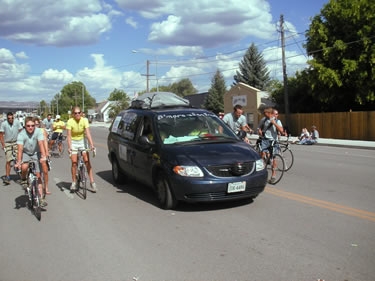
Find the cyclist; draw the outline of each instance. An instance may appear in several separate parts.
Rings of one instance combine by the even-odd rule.
[[[36,128],[40,128],[42,130],[44,138],[44,148],[46,152],[46,155],[49,156],[48,151],[48,133],[44,126],[43,122],[40,122],[40,120],[38,117],[34,117],[34,121],[35,125]],[[44,161],[41,163],[43,175],[43,180],[44,186],[43,184],[44,190],[44,195],[48,195],[52,193],[49,190],[48,183],[48,166],[47,161]]]
[[[89,127],[88,119],[81,116],[81,110],[79,106],[75,106],[72,111],[74,116],[68,120],[66,128],[67,132],[67,138],[69,154],[71,155],[71,161],[72,165],[71,167],[72,183],[70,189],[71,193],[75,191],[77,187],[76,179],[77,163],[77,150],[81,148],[82,149],[86,149],[85,140],[86,136],[89,147],[90,145],[91,151],[95,149]],[[83,159],[85,163],[89,177],[92,192],[97,192],[96,184],[94,181],[92,167],[90,161],[89,153],[83,152]]]
[[[17,159],[16,168],[21,168],[21,183],[24,187],[27,185],[27,181],[28,161],[33,160],[37,161],[40,164],[35,166],[36,170],[36,175],[38,179],[38,185],[39,193],[41,196],[41,206],[44,207],[48,205],[44,197],[43,192],[42,180],[41,178],[40,169],[41,163],[46,161],[46,153],[45,149],[44,136],[42,130],[38,128],[35,128],[35,123],[33,117],[29,116],[25,118],[25,129],[20,132],[17,138],[18,152]]]
[[[247,132],[252,133],[252,129],[250,127],[247,123],[247,121],[245,115],[243,115],[243,107],[238,104],[234,106],[233,111],[232,113],[228,113],[224,115],[222,119],[232,130],[238,134],[240,132],[238,131],[243,131]],[[245,135],[244,140],[248,143],[250,142],[249,141],[247,137]]]
[[[10,163],[13,159],[12,150],[17,151],[17,145],[16,143],[18,134],[23,128],[21,124],[18,120],[14,118],[13,112],[7,112],[7,121],[2,122],[0,129],[0,139],[2,147],[5,152],[6,159],[5,170],[5,176],[3,180],[4,184],[9,185],[10,183],[10,173],[11,167]]]
[[[52,126],[53,133],[50,141],[49,142],[49,149],[52,150],[52,147],[57,139],[61,141],[62,141],[62,134],[64,129],[66,128],[65,124],[66,123],[59,119],[61,118],[60,115],[56,115],[56,118]],[[57,149],[61,150],[61,146]]]
[[[52,128],[54,120],[52,118],[52,114],[48,114],[47,117],[41,122],[43,123],[45,128],[47,132],[49,137],[50,137],[50,133],[52,132]]]
[[[266,153],[270,153],[269,149],[272,143],[273,142],[278,140],[278,133],[283,134],[283,127],[281,121],[277,119],[275,115],[272,107],[265,107],[264,110],[264,116],[261,120],[259,124],[258,133],[261,139],[261,152],[260,154],[263,159]],[[276,169],[277,164],[275,159],[273,159],[272,166],[273,168],[270,182],[272,183],[275,181]],[[277,153],[275,146],[272,153]]]

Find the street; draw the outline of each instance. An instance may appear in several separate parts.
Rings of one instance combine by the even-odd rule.
[[[91,130],[98,155],[92,160],[98,193],[88,192],[86,201],[69,191],[71,181],[70,170],[70,160],[67,154],[61,159],[52,158],[52,169],[49,174],[51,195],[47,196],[48,204],[39,222],[26,207],[27,200],[12,170],[13,179],[10,185],[0,187],[0,280],[92,280],[241,280],[330,280],[367,281],[375,280],[375,188],[372,178],[374,172],[375,150],[325,146],[291,146],[295,156],[294,165],[276,186],[270,186],[252,202],[233,202],[193,205],[181,203],[176,210],[163,210],[158,207],[157,199],[152,190],[132,181],[120,186],[113,184],[106,146],[107,128],[97,127]],[[3,152],[0,158],[0,174],[5,175],[5,158]]]

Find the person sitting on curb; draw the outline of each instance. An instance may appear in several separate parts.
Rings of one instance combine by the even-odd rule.
[[[311,134],[309,138],[305,138],[301,140],[298,144],[309,145],[315,144],[318,143],[319,138],[319,134],[318,130],[317,130],[315,125],[313,125],[312,128]]]

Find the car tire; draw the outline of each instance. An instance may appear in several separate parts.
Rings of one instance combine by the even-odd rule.
[[[112,177],[115,183],[120,184],[125,182],[125,176],[121,170],[117,160],[116,157],[113,157],[112,160]]]
[[[158,176],[156,184],[156,189],[158,198],[161,208],[166,209],[166,210],[175,208],[177,204],[177,201],[174,196],[172,192],[168,181],[167,178],[163,172],[161,172]]]

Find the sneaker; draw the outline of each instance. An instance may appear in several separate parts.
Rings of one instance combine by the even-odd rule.
[[[77,190],[76,183],[74,182],[72,182],[70,189],[71,192],[73,192]]]
[[[5,177],[3,181],[4,183],[5,184],[9,185],[10,183],[10,177],[8,176],[6,177]]]
[[[275,177],[271,177],[271,180],[270,178],[269,183],[273,184],[274,183],[276,182],[276,178]]]
[[[45,199],[41,199],[40,202],[40,206],[42,207],[46,207],[48,204]]]
[[[94,182],[90,184],[91,188],[91,191],[95,193],[97,192],[97,190],[96,183]]]

